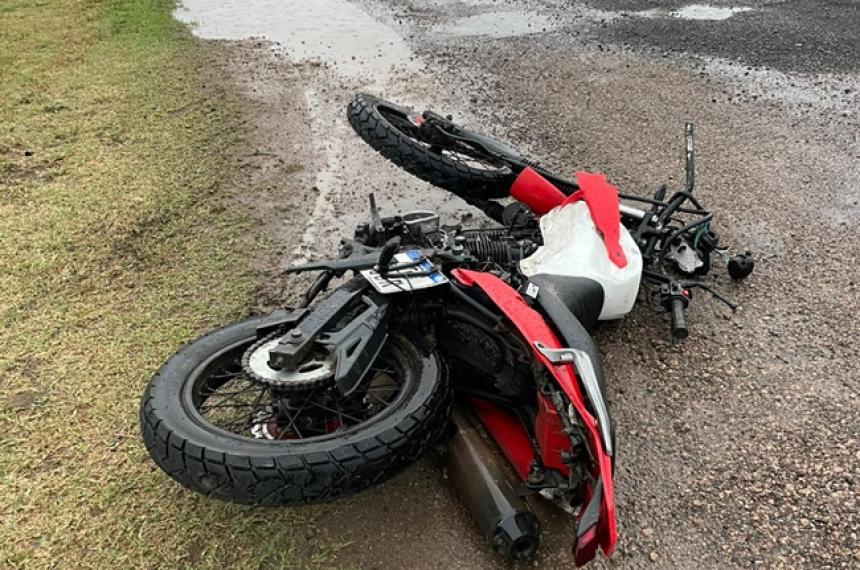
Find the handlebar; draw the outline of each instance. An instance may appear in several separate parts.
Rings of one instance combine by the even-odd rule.
[[[690,292],[681,283],[674,281],[669,281],[662,284],[660,290],[661,303],[665,309],[669,312],[671,319],[671,334],[673,342],[683,340],[688,337],[689,333],[684,313],[690,301]]]

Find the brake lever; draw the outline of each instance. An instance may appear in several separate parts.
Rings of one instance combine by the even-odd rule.
[[[350,270],[356,271],[364,269],[370,269],[378,262],[378,254],[371,254],[344,258],[324,260],[289,267],[283,271],[283,274],[297,273],[313,271],[323,271],[342,272]]]

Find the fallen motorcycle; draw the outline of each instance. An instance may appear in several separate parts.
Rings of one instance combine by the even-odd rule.
[[[295,306],[227,325],[184,346],[156,372],[141,400],[143,440],[157,465],[186,487],[213,497],[247,504],[299,505],[336,499],[369,488],[407,467],[439,443],[445,443],[450,478],[496,551],[515,561],[532,557],[540,543],[540,525],[523,497],[538,494],[577,514],[573,553],[577,566],[594,558],[599,547],[608,556],[617,542],[613,480],[616,443],[599,354],[589,332],[599,321],[620,318],[642,297],[669,312],[673,342],[688,336],[685,314],[694,289],[704,289],[734,308],[704,281],[715,258],[726,257],[732,278],[745,278],[753,269],[748,254],[729,258],[711,224],[712,216],[693,195],[694,167],[691,124],[686,130],[686,187],[668,197],[664,186],[651,198],[620,194],[621,199],[646,205],[642,209],[620,204],[618,192],[601,175],[579,172],[575,181],[561,179],[502,143],[469,131],[439,114],[413,111],[367,95],[358,95],[348,106],[348,121],[366,142],[410,173],[452,192],[486,213],[498,225],[484,230],[444,224],[434,211],[381,216],[371,195],[369,222],[358,225],[352,238],[343,240],[338,257],[291,267],[290,272],[315,272],[317,277]],[[508,206],[496,200],[513,196]]]

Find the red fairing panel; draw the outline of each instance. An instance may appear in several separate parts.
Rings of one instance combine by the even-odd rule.
[[[533,457],[533,448],[528,436],[519,418],[508,410],[486,401],[472,398],[470,402],[481,422],[498,445],[521,479],[526,480],[529,474]],[[536,438],[544,465],[549,468],[554,469],[567,476],[570,467],[561,459],[562,452],[570,450],[570,440],[564,432],[555,407],[544,395],[538,393],[538,412],[535,424]]]
[[[532,212],[540,217],[562,203],[566,197],[559,189],[531,168],[526,167],[517,177],[509,190],[513,198],[529,207]]]
[[[584,200],[588,206],[591,217],[597,230],[601,235],[611,261],[620,268],[627,266],[627,260],[620,243],[620,214],[618,194],[618,190],[608,183],[604,175],[580,171],[575,174],[580,189],[565,200],[563,204],[572,203],[580,199]]]
[[[538,411],[535,423],[536,438],[540,449],[541,457],[545,466],[557,470],[565,476],[569,475],[569,466],[562,460],[562,453],[570,450],[571,445],[569,438],[564,432],[561,420],[555,407],[549,399],[542,394],[538,393]]]
[[[481,422],[496,442],[521,479],[525,480],[528,476],[533,455],[532,445],[520,421],[514,414],[487,401],[471,398],[470,402]]]
[[[567,395],[584,426],[589,447],[597,461],[594,475],[602,484],[602,489],[590,489],[588,494],[600,498],[598,524],[579,540],[580,544],[575,545],[575,557],[578,565],[583,563],[592,556],[583,556],[585,550],[592,551],[595,540],[607,556],[612,553],[616,540],[616,527],[611,460],[604,450],[596,419],[588,411],[572,365],[552,365],[533,345],[538,341],[551,348],[563,347],[541,315],[528,306],[519,294],[502,280],[492,274],[461,269],[454,269],[452,276],[465,286],[478,286],[491,298],[529,343],[535,358],[544,364]],[[580,520],[587,509],[580,514]],[[581,543],[584,537],[587,543]]]
[[[525,168],[511,186],[511,195],[527,206],[536,214],[541,216],[558,206],[584,200],[588,206],[591,217],[604,242],[610,260],[621,269],[627,265],[627,259],[620,245],[620,214],[617,188],[608,183],[604,175],[580,171],[575,174],[579,190],[567,197],[551,183],[531,168]]]

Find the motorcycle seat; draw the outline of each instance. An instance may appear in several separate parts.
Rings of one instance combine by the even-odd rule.
[[[558,323],[570,318],[571,313],[586,329],[591,330],[597,322],[602,310],[604,301],[604,292],[602,286],[595,280],[583,277],[547,274],[538,274],[529,278],[528,282],[538,287],[536,301],[552,320]]]

